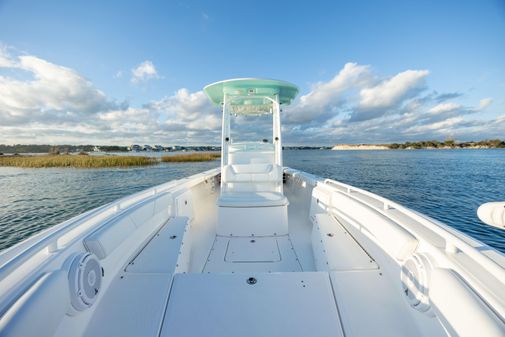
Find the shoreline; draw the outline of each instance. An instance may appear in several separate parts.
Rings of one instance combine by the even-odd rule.
[[[505,148],[505,142],[500,139],[493,139],[477,141],[457,142],[450,139],[449,140],[441,141],[434,140],[398,143],[382,144],[337,144],[331,148],[334,150],[413,150],[424,149],[433,150],[472,149],[486,149]]]
[[[505,149],[500,147],[486,147],[482,146],[464,147],[425,147],[417,148],[413,147],[401,148],[393,148],[386,146],[376,146],[368,145],[356,146],[352,146],[346,145],[348,146],[337,145],[339,146],[335,146],[330,150],[337,151],[344,151],[365,150],[373,151],[378,150],[382,151],[383,150],[387,151],[406,150],[464,150],[468,149],[472,150],[491,149]]]

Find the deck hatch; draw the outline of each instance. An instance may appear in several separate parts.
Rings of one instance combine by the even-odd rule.
[[[303,271],[293,246],[288,236],[264,237],[229,237],[217,236],[214,242],[202,272],[209,273],[227,273],[250,272],[296,272]]]
[[[225,257],[225,262],[248,262],[252,263],[257,262],[277,262],[281,260],[278,244],[276,238],[272,237],[260,238],[250,237],[252,238],[234,238],[229,240]]]

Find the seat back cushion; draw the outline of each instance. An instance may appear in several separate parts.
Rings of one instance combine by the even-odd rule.
[[[230,191],[243,191],[247,192],[262,191],[281,191],[282,183],[282,169],[279,165],[259,163],[260,164],[237,164],[227,165],[223,168],[222,175],[222,180],[225,190]]]
[[[351,218],[367,229],[374,236],[374,240],[390,255],[400,261],[403,261],[410,256],[415,250],[418,244],[416,237],[397,223],[362,203],[340,192],[333,192],[331,197],[332,203],[340,212]]]
[[[223,170],[222,182],[226,183],[249,182],[280,182],[282,179],[282,170],[279,165],[267,164],[254,164],[240,165],[234,164],[232,165],[226,165]]]
[[[236,152],[230,151],[229,154],[229,164],[244,164],[267,163],[274,163],[274,151],[266,151],[234,151]]]
[[[133,233],[137,228],[128,215],[124,215],[119,218],[113,220],[89,235],[83,240],[84,244],[88,251],[89,251],[96,255],[99,259],[103,259],[119,246],[125,239]]]

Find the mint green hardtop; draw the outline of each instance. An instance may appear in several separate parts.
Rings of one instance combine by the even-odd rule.
[[[233,100],[233,104],[238,105],[242,104],[247,105],[262,105],[266,103],[263,97],[268,97],[273,98],[278,95],[279,104],[289,104],[295,98],[299,91],[297,86],[288,82],[278,80],[254,78],[241,78],[237,79],[231,79],[217,82],[207,85],[204,90],[212,102],[219,105],[223,103],[224,95]]]

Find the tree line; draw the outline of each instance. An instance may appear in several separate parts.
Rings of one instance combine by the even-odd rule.
[[[447,148],[480,148],[505,148],[505,141],[498,139],[494,139],[478,141],[458,142],[452,139],[448,139],[450,140],[440,141],[435,140],[425,141],[410,142],[387,144],[390,149],[415,149],[438,148],[444,149]]]

